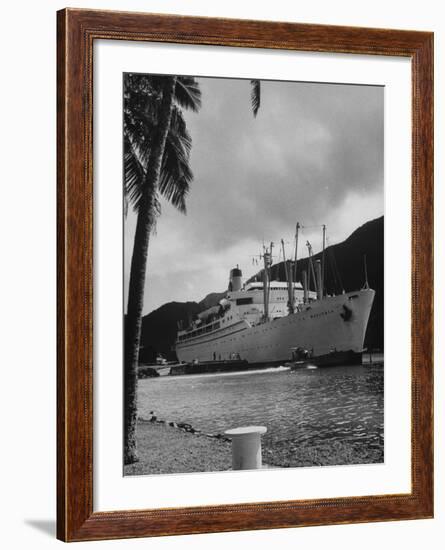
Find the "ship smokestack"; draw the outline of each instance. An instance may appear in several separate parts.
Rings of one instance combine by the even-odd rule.
[[[304,299],[304,303],[307,303],[308,301],[308,294],[307,275],[307,271],[303,269],[302,273],[303,289],[304,293],[303,295]]]
[[[237,267],[232,269],[230,272],[229,287],[229,291],[238,291],[242,289],[242,273],[241,268],[240,270],[238,266]]]
[[[316,270],[317,284],[317,299],[320,300],[323,298],[323,294],[322,275],[322,269],[320,260],[317,260],[315,266]]]

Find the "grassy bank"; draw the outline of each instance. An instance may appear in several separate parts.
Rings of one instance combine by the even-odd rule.
[[[164,474],[192,472],[224,471],[231,468],[231,443],[226,441],[208,437],[202,434],[192,434],[171,426],[154,422],[139,421],[137,428],[137,435],[139,462],[134,464],[125,466],[124,475]]]

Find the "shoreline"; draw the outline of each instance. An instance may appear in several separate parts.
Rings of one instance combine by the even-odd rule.
[[[133,464],[124,466],[124,476],[131,476],[161,474],[207,473],[231,470],[232,460],[231,439],[221,434],[211,434],[199,431],[188,424],[158,420],[155,415],[148,419],[139,419],[137,426],[137,440],[139,461]],[[288,468],[351,465],[384,463],[383,448],[364,453],[359,447],[336,441],[323,443],[313,446],[308,446],[287,442],[283,445],[279,445],[273,450],[263,447],[263,468]]]

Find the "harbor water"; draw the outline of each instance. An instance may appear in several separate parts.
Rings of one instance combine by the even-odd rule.
[[[168,376],[139,380],[138,406],[140,418],[149,418],[152,410],[159,419],[177,422],[185,422],[204,432],[216,434],[235,427],[253,425],[265,425],[268,431],[263,438],[263,459],[266,464],[284,467],[384,462],[384,420],[383,408],[384,386],[383,365],[372,365],[319,368],[309,368],[293,371],[282,368],[271,368],[264,371],[182,376]]]

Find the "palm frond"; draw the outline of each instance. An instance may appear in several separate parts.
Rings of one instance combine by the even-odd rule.
[[[138,211],[142,204],[146,170],[140,160],[137,146],[132,143],[128,135],[124,133],[124,193],[127,203],[131,204],[134,210]],[[150,204],[150,210],[153,218],[150,225],[154,225],[157,217],[161,212],[161,207],[157,194],[157,190],[153,189],[147,195],[147,200]]]
[[[128,73],[124,77],[124,189],[126,198],[135,210],[140,209],[145,192],[158,199],[160,194],[181,212],[186,212],[186,199],[193,177],[189,162],[192,143],[181,108],[185,108],[197,111],[201,105],[201,93],[198,82],[192,77],[177,77],[175,91],[175,102],[162,160],[160,179],[156,190],[144,190],[146,172],[149,165],[151,152],[159,114],[159,105],[166,79],[171,77],[159,75],[147,75]],[[159,200],[155,205],[154,217],[160,212]]]
[[[259,80],[251,80],[252,89],[251,90],[251,101],[254,117],[256,117],[260,107],[261,99],[261,81]]]
[[[164,153],[161,169],[161,175],[159,185],[159,191],[162,195],[165,198],[182,213],[186,213],[186,199],[193,178],[193,174],[190,167],[189,160],[192,142],[191,137],[187,130],[181,111],[175,106],[172,116],[169,134],[168,132]]]
[[[197,112],[201,106],[201,91],[198,83],[194,77],[186,76],[181,76],[177,78],[175,92],[175,100],[180,107]]]
[[[142,196],[143,183],[145,175],[145,171],[140,161],[135,147],[132,143],[128,135],[124,135],[124,192],[129,203],[137,210],[139,206]]]
[[[186,199],[193,177],[189,162],[192,143],[192,139],[187,129],[186,124],[180,109],[175,106],[173,110],[170,126],[165,146],[158,189],[161,195],[182,213],[186,213]],[[124,135],[124,190],[129,202],[136,211],[140,208],[144,190],[146,170],[149,162],[150,152],[150,140],[148,136],[141,144],[131,139],[131,135],[127,127],[127,131]],[[159,205],[157,205],[155,216],[159,213]]]

